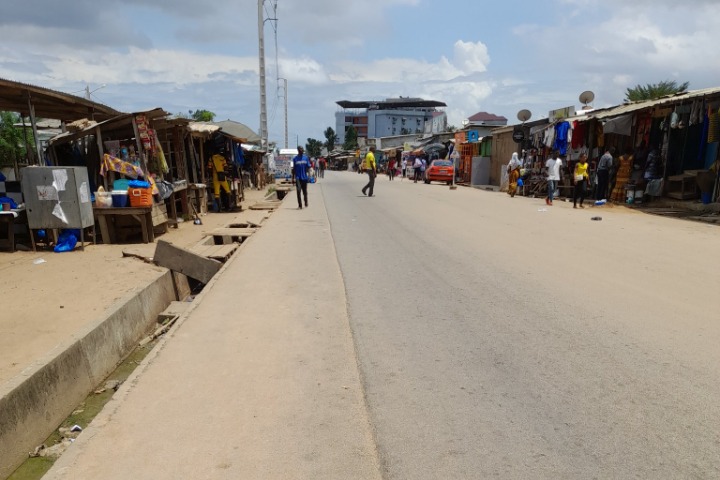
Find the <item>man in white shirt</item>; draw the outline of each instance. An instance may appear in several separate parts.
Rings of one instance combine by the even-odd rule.
[[[413,171],[414,183],[418,183],[417,182],[420,177],[420,172],[422,164],[422,160],[419,156],[415,158],[413,165]]]
[[[546,162],[548,186],[547,187],[548,191],[546,201],[546,205],[552,206],[554,193],[560,180],[560,169],[562,165],[562,161],[559,156],[559,152],[554,151],[553,154]]]

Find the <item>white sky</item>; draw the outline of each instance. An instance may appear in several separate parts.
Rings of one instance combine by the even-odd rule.
[[[376,100],[403,95],[446,102],[449,122],[455,125],[480,110],[506,116],[513,123],[520,108],[533,111],[533,120],[547,115],[548,110],[578,104],[578,95],[586,89],[596,93],[595,107],[622,103],[626,87],[665,80],[689,81],[691,89],[720,86],[719,0],[493,0],[365,0],[358,2],[334,0],[277,0],[277,50],[272,22],[266,22],[267,87],[270,140],[284,141],[283,103],[277,96],[277,76],[288,78],[290,144],[312,137],[324,140],[322,131],[333,123],[338,100]],[[86,84],[94,91],[93,99],[127,112],[162,107],[174,113],[203,108],[217,113],[217,120],[231,118],[259,130],[257,0],[155,0],[73,0],[67,3],[54,0],[0,0],[0,77],[83,95]],[[273,16],[271,0],[266,0],[269,16]]]

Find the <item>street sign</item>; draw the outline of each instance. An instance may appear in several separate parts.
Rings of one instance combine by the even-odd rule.
[[[520,129],[516,129],[515,131],[514,129],[512,136],[513,140],[517,143],[521,143],[525,138],[524,130]]]

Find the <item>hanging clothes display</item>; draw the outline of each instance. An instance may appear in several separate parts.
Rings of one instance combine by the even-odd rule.
[[[571,145],[573,149],[579,149],[585,145],[586,129],[586,122],[573,121],[573,132],[572,136]]]
[[[595,131],[597,138],[597,147],[600,149],[604,148],[604,134],[603,127],[602,123],[598,121],[595,125]]]
[[[633,114],[626,114],[628,115],[619,116],[608,120],[604,123],[603,128],[603,134],[614,133],[620,135],[627,136],[631,135],[633,120]]]
[[[158,171],[164,174],[169,173],[169,167],[167,163],[165,155],[160,142],[157,135],[152,135],[152,139],[154,144],[153,157],[156,163]]]
[[[555,138],[555,129],[550,126],[545,131],[543,144],[548,148],[554,148]]]
[[[566,121],[562,121],[555,124],[555,141],[553,147],[555,150],[559,151],[561,155],[566,155],[568,146],[568,138],[570,127],[570,123]]]
[[[714,143],[720,141],[720,112],[716,109],[710,112],[709,117],[708,143]]]
[[[244,154],[243,149],[241,144],[233,141],[234,159],[235,163],[239,166],[243,166],[245,162]]]

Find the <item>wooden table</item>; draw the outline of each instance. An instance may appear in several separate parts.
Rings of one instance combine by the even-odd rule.
[[[109,207],[94,207],[93,211],[101,232],[103,243],[107,244],[116,243],[117,241],[116,237],[114,217],[121,216],[129,216],[138,222],[142,231],[143,243],[150,243],[155,240],[153,228],[152,207],[125,207],[121,208]]]
[[[687,173],[668,177],[666,183],[666,196],[681,200],[694,199],[698,197],[698,190],[696,180],[696,174],[690,174],[692,173]]]
[[[204,184],[189,184],[189,194],[192,202],[195,206],[196,213],[201,214],[206,214],[208,210],[207,205],[207,186]]]
[[[167,201],[169,208],[169,218],[170,224],[176,228],[178,228],[178,220],[177,201],[180,200],[181,204],[181,212],[183,217],[189,217],[190,215],[188,204],[188,196],[187,185],[185,184],[181,186],[176,186]]]
[[[11,253],[15,251],[15,234],[14,232],[16,223],[27,223],[25,208],[22,209],[18,209],[7,211],[0,211],[0,224],[4,224],[7,230],[7,235],[3,237],[0,237],[0,247],[8,246]]]

